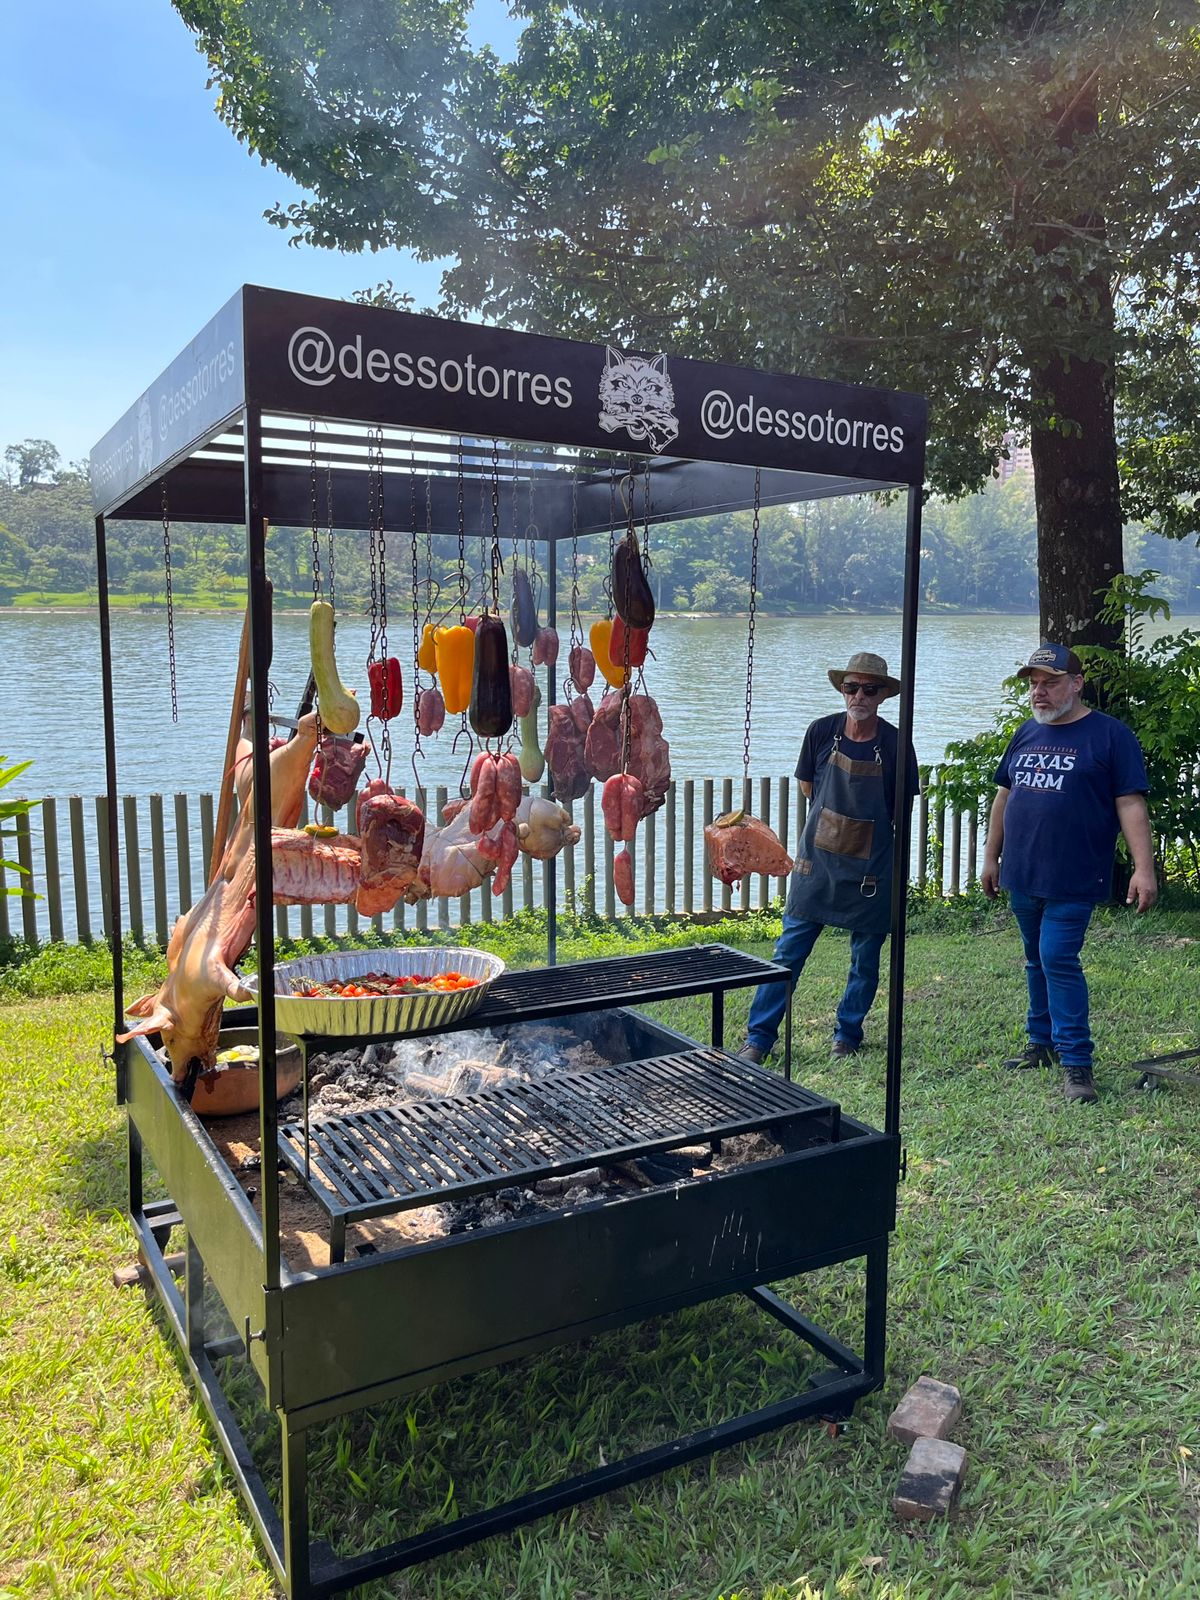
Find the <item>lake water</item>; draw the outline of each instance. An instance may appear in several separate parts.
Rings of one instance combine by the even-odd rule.
[[[240,614],[180,613],[175,620],[179,724],[171,724],[165,614],[116,612],[113,618],[119,794],[141,796],[138,854],[148,929],[153,865],[146,795],[215,795],[219,790],[241,629]],[[98,617],[88,613],[35,614],[0,612],[0,700],[5,720],[0,756],[34,763],[17,787],[29,797],[82,795],[91,929],[100,932],[99,844],[93,798],[105,790]],[[646,685],[659,701],[676,779],[741,776],[745,695],[745,619],[662,617],[655,625]],[[827,616],[801,619],[761,618],[756,629],[751,776],[776,778],[792,773],[806,724],[843,704],[825,675],[859,649],[871,650],[899,666],[900,618]],[[923,617],[919,626],[914,737],[920,762],[937,763],[947,743],[987,727],[1000,700],[1000,683],[1038,642],[1033,616],[938,616]],[[307,615],[275,617],[273,678],[278,709],[294,712],[308,671]],[[165,928],[202,888],[197,806],[190,802],[191,873],[180,874],[167,799]],[[348,618],[338,624],[338,660],[343,680],[365,697],[366,621]],[[425,787],[456,789],[463,765],[451,755],[451,729],[430,742],[420,776]],[[38,938],[51,937],[48,900],[0,901],[0,927],[18,931],[31,916]],[[79,935],[66,817],[60,807],[58,860],[63,877],[63,928],[68,941]],[[397,729],[392,778],[397,787],[412,788],[412,723],[406,715]],[[37,811],[31,830],[35,884],[45,888],[45,843]],[[517,890],[517,904],[542,904],[543,880],[526,874]],[[394,627],[390,646],[408,663],[412,644]],[[698,891],[705,870],[698,831],[693,856]],[[121,827],[122,882],[129,872],[125,825]],[[683,883],[683,836],[676,846],[678,882]],[[337,908],[336,927],[346,926],[345,908]]]
[[[218,791],[242,624],[239,614],[179,613],[175,619],[179,724],[171,724],[166,614],[113,613],[119,792],[137,794]],[[97,616],[86,613],[32,614],[0,613],[0,704],[5,709],[0,755],[35,762],[20,785],[31,796],[103,793],[104,755]],[[745,619],[663,617],[655,625],[646,685],[658,700],[677,778],[741,774],[746,666]],[[825,677],[829,667],[844,667],[853,650],[870,649],[898,667],[901,629],[899,617],[759,618],[756,633],[751,775],[791,773],[806,725],[843,704]],[[1033,616],[923,616],[918,631],[914,742],[921,762],[936,762],[949,742],[987,727],[1000,700],[1000,682],[1038,644],[1037,623]],[[273,677],[276,709],[293,712],[308,673],[307,617],[288,614],[275,618]],[[338,661],[343,680],[364,698],[368,623],[349,617],[338,624]],[[445,735],[428,743],[421,779],[429,787],[456,784],[460,770]],[[394,782],[411,785],[412,723],[405,715],[395,737]],[[393,626],[390,648],[405,662],[406,692],[411,682],[411,643]]]

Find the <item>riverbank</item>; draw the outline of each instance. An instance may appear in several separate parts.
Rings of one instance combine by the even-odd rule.
[[[900,618],[900,607],[825,607],[806,610],[776,610],[761,605],[756,608],[756,617],[780,620],[794,620],[810,617],[833,618],[873,617]],[[18,602],[0,607],[0,615],[99,614],[98,602],[52,601]],[[1036,609],[1031,607],[960,607],[923,603],[920,611],[923,617],[946,616],[969,618],[975,616],[1037,616]],[[244,608],[245,598],[227,604],[199,605],[174,602],[175,615],[188,614],[207,616],[238,615]],[[659,606],[657,617],[694,620],[745,619],[749,613],[743,610],[717,612],[713,611],[673,610]],[[111,609],[145,615],[165,615],[166,603],[115,596],[110,599]],[[274,614],[280,616],[308,616],[308,605],[291,605],[276,604]]]
[[[1023,987],[1016,931],[1000,916],[909,939],[906,1071],[902,1107],[908,1162],[892,1256],[887,1379],[839,1439],[803,1423],[441,1560],[379,1590],[463,1600],[657,1600],[668,1594],[762,1600],[923,1600],[947,1594],[1066,1600],[1194,1594],[1200,1584],[1194,1452],[1200,1449],[1200,1396],[1186,1375],[1200,1363],[1200,1279],[1186,1267],[1195,1257],[1192,1160],[1195,1091],[1180,1087],[1146,1095],[1111,1063],[1191,1037],[1199,917],[1138,919],[1102,914],[1088,940],[1103,1095],[1097,1107],[1064,1106],[1053,1074],[998,1072],[994,1062],[1019,1037]],[[0,1104],[0,1215],[8,1333],[0,1419],[9,1446],[0,1487],[0,1585],[15,1594],[141,1600],[152,1594],[267,1600],[275,1591],[248,1520],[155,1307],[139,1292],[112,1289],[111,1270],[135,1255],[122,1207],[125,1135],[98,1050],[112,1026],[106,994],[3,1005],[8,1091]],[[310,1482],[320,1537],[374,1541],[543,1482],[794,1391],[805,1379],[785,1341],[734,1298],[443,1386],[310,1435]],[[955,1520],[923,1531],[894,1519],[889,1503],[905,1452],[884,1429],[897,1397],[923,1372],[960,1386],[969,1473]],[[808,1086],[877,1126],[883,1121],[882,993],[862,1058],[833,1066],[824,1047],[848,957],[842,935],[819,942],[798,995],[798,1071]],[[857,1280],[835,1267],[779,1288],[825,1327],[856,1341]],[[655,1008],[667,1023],[703,1037],[704,1001]],[[744,1022],[745,996],[726,1010],[730,1038]],[[740,930],[726,924],[709,935],[734,944]]]

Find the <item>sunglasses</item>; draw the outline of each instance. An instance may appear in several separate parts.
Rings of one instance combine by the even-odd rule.
[[[846,681],[842,683],[841,692],[849,698],[859,692],[868,698],[875,698],[884,692],[885,685],[876,683],[850,682]]]

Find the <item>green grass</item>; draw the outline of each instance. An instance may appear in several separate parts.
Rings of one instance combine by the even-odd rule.
[[[1017,933],[1007,916],[970,904],[917,910],[908,950],[904,1121],[909,1159],[891,1265],[888,1380],[838,1440],[805,1423],[370,1587],[364,1594],[474,1600],[842,1597],[852,1600],[1192,1597],[1200,1588],[1200,1244],[1194,1135],[1200,1091],[1180,1085],[1145,1094],[1113,1063],[1195,1042],[1200,913],[1101,914],[1087,945],[1102,1098],[1098,1106],[1064,1106],[1055,1074],[1004,1074],[994,1063],[1022,1038],[1023,986]],[[111,1024],[102,955],[19,952],[7,972],[0,1105],[0,1436],[0,1595],[261,1597],[274,1593],[263,1558],[153,1302],[109,1287],[112,1267],[133,1257],[122,1205],[123,1128],[99,1052]],[[804,1364],[776,1330],[733,1299],[425,1392],[414,1399],[330,1425],[313,1435],[311,1474],[317,1532],[350,1549],[436,1521],[444,1504],[462,1512],[787,1392],[803,1379]],[[887,1412],[921,1372],[960,1385],[966,1408],[958,1436],[971,1457],[960,1510],[951,1522],[923,1528],[894,1521],[889,1502],[905,1452],[884,1433]],[[868,1024],[869,1050],[834,1068],[825,1047],[848,956],[846,937],[831,932],[820,941],[797,995],[799,1065],[804,1080],[877,1126],[883,1117],[883,995]],[[857,1271],[839,1267],[788,1285],[788,1295],[831,1330],[857,1340]],[[271,1423],[253,1420],[254,1386],[244,1372],[229,1373],[265,1471],[270,1472]],[[563,957],[628,949],[634,928],[569,933]],[[537,960],[539,926],[519,920],[500,934],[508,960]],[[665,935],[740,940],[768,952],[768,921]],[[706,1006],[698,1000],[654,1008],[674,1025],[703,1036]],[[747,996],[728,1002],[729,1035],[736,1043]],[[46,995],[42,986],[73,981],[78,993]]]

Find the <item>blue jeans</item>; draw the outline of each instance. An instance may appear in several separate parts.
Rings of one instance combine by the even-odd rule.
[[[836,1013],[835,1038],[854,1046],[862,1044],[864,1020],[878,989],[881,953],[886,934],[852,932],[851,937],[851,963],[846,987]],[[747,1042],[766,1053],[774,1045],[789,997],[790,987],[780,982],[759,986],[750,1008]],[[797,980],[825,924],[807,919],[795,919],[784,914],[781,935],[774,949],[774,960],[787,966]]]
[[[1064,1065],[1092,1066],[1093,1044],[1089,1029],[1089,995],[1079,956],[1094,907],[1093,902],[1043,899],[1012,891],[1009,900],[1023,940],[1029,1000],[1027,1027],[1029,1040],[1034,1044],[1053,1045]]]

